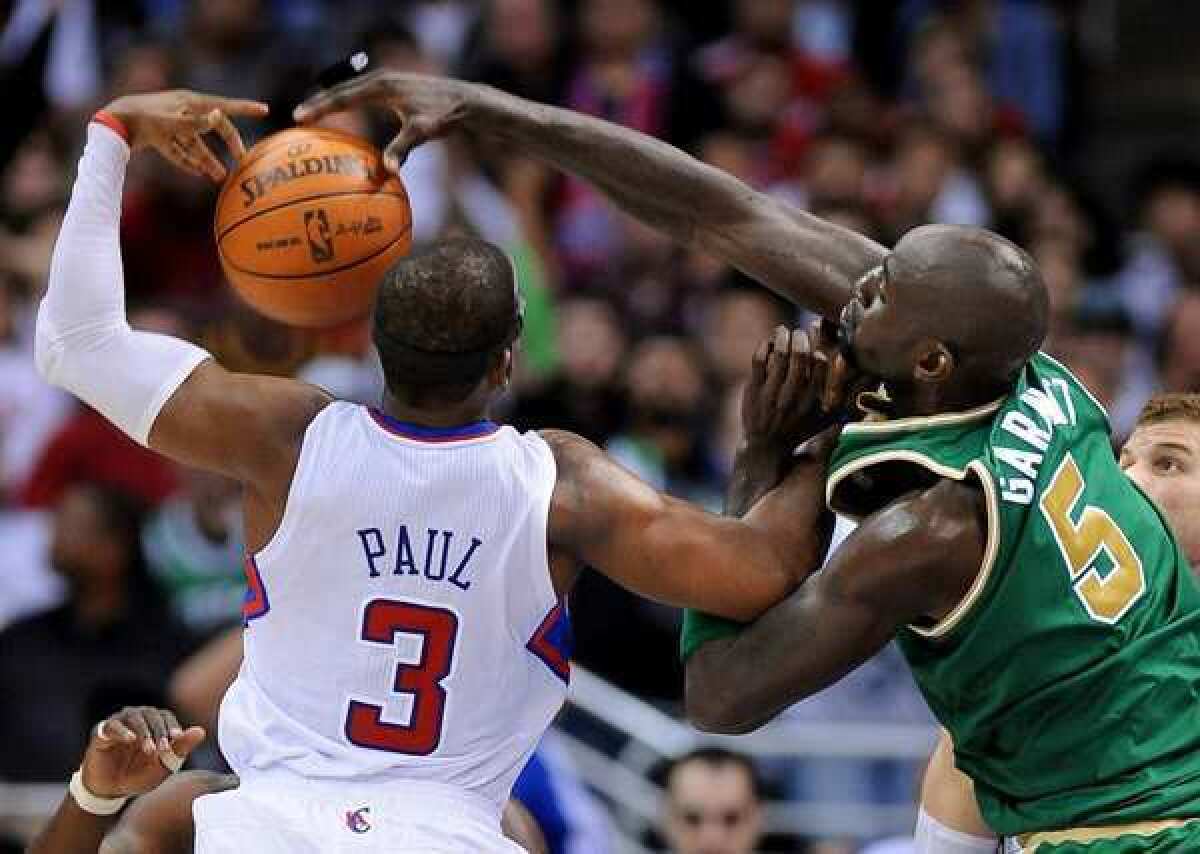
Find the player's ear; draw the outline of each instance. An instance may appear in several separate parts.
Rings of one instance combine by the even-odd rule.
[[[513,348],[507,347],[498,354],[489,373],[490,384],[496,388],[507,388],[511,382],[514,366]]]
[[[921,342],[914,368],[914,380],[919,383],[935,383],[944,381],[956,367],[956,361],[953,354],[944,342],[932,339]]]

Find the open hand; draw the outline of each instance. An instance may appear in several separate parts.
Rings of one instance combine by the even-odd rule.
[[[392,71],[378,70],[339,84],[304,101],[294,112],[295,121],[306,123],[313,122],[326,115],[365,105],[377,105],[392,110],[401,120],[401,129],[384,151],[384,165],[390,172],[397,173],[411,150],[426,141],[445,135],[466,117],[471,95],[478,87],[448,78]]]
[[[157,787],[171,772],[161,758],[184,760],[205,738],[205,729],[195,726],[183,730],[172,711],[150,707],[127,707],[94,727],[82,764],[83,783],[87,790],[98,797],[112,798],[142,794]]]
[[[120,97],[104,109],[120,120],[128,130],[130,147],[134,150],[153,148],[169,161],[190,174],[208,177],[217,182],[224,180],[227,170],[202,137],[206,132],[215,132],[222,140],[235,160],[240,160],[245,153],[245,145],[229,116],[263,117],[269,112],[267,105],[256,101],[233,99],[182,90],[173,90],[157,93]]]
[[[818,322],[806,330],[777,327],[773,336],[762,343],[754,355],[752,373],[743,398],[742,417],[746,441],[751,444],[791,449],[832,424],[839,414],[850,375],[850,368],[826,329]]]

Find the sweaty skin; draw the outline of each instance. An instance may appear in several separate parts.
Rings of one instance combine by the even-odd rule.
[[[792,559],[806,532],[785,532],[770,520],[779,515],[787,498],[769,499],[742,521],[722,518],[655,492],[584,439],[558,431],[546,431],[558,465],[558,480],[550,510],[549,528],[557,593],[565,593],[576,575],[576,565],[588,563],[634,591],[671,604],[693,606],[738,619],[753,618],[793,587],[797,571]],[[209,359],[194,370],[163,406],[150,429],[149,446],[179,462],[230,476],[244,484],[247,547],[253,552],[267,543],[280,523],[305,428],[331,399],[325,391],[295,380],[231,373]],[[127,127],[133,150],[159,146],[178,127],[196,124],[192,100],[207,107],[213,100],[194,93],[174,93],[120,98],[107,109]],[[471,395],[460,404],[414,410],[388,397],[384,409],[397,418],[436,428],[481,419],[511,372],[511,351],[505,351]],[[193,152],[183,168],[206,162]],[[222,116],[209,119],[222,129],[227,122]]]
[[[1041,340],[1038,332],[1022,335],[1020,317],[1044,315],[1044,307],[1023,302],[1019,289],[992,285],[1027,261],[1014,246],[980,230],[929,228],[912,231],[892,253],[865,237],[788,206],[656,139],[606,122],[460,81],[378,71],[313,97],[298,108],[295,117],[304,122],[360,104],[387,106],[404,120],[384,159],[394,171],[415,144],[461,129],[587,179],[628,214],[686,244],[714,255],[797,303],[841,323],[860,369],[893,383],[892,400],[899,414],[924,414],[977,404],[1003,384],[995,381],[1014,357],[1003,348]],[[962,598],[980,567],[984,541],[982,497],[975,485],[944,482],[907,495],[867,519],[823,574],[811,578],[738,638],[709,642],[688,659],[688,715],[701,727],[731,731],[750,730],[788,704],[835,681],[881,648],[898,628],[913,620],[942,617]],[[980,333],[963,315],[960,287],[973,280],[976,299],[996,319],[1008,322],[1008,340],[965,340],[969,351],[954,347],[957,338]],[[746,464],[769,452],[747,449]],[[799,538],[811,547],[817,530]],[[794,518],[782,523],[797,528],[807,521]],[[793,489],[798,472],[784,482]]]
[[[1200,472],[1200,422],[1183,416],[1138,426],[1120,451],[1120,465],[1127,475],[1156,503],[1167,519],[1193,567],[1200,566]],[[953,742],[943,729],[923,780],[921,802],[924,810],[947,827],[970,835],[984,837],[993,835],[980,814],[971,780],[955,767]]]

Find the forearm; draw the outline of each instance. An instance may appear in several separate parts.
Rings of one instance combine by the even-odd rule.
[[[185,341],[131,330],[125,316],[124,284],[119,245],[119,229],[122,187],[130,149],[110,128],[94,123],[89,126],[87,142],[71,198],[53,254],[47,291],[39,310],[36,337],[36,357],[39,370],[47,381],[68,390],[101,413],[134,439],[145,445],[155,416],[171,393],[208,354]]]
[[[26,854],[86,854],[98,851],[104,836],[116,823],[117,815],[106,816],[94,815],[83,810],[75,801],[71,795],[67,793],[56,812],[47,824],[29,845]]]
[[[755,503],[781,481],[786,470],[786,456],[777,450],[744,441],[738,448],[725,497],[724,515],[742,518]]]
[[[744,469],[731,485],[727,512],[747,506],[741,513],[744,521],[769,539],[775,549],[784,557],[794,583],[798,584],[819,569],[830,545],[835,519],[825,504],[825,462],[806,446],[789,455],[763,452],[759,461],[754,460],[755,452],[749,449],[744,456]]]
[[[567,110],[527,101],[487,87],[471,87],[463,127],[589,181],[629,215],[685,244],[720,258],[799,304],[830,317],[847,302],[853,281],[882,259],[884,248],[861,235],[779,203],[723,171],[703,163],[671,145],[634,130]]]

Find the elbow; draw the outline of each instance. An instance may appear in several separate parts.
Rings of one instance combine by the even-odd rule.
[[[685,699],[685,714],[692,726],[705,733],[736,735],[749,733],[760,727],[763,721],[754,713],[748,698],[748,692],[741,690],[742,682],[736,675],[728,672],[718,672],[713,648],[717,642],[711,642],[694,653],[688,661],[686,668]]]

